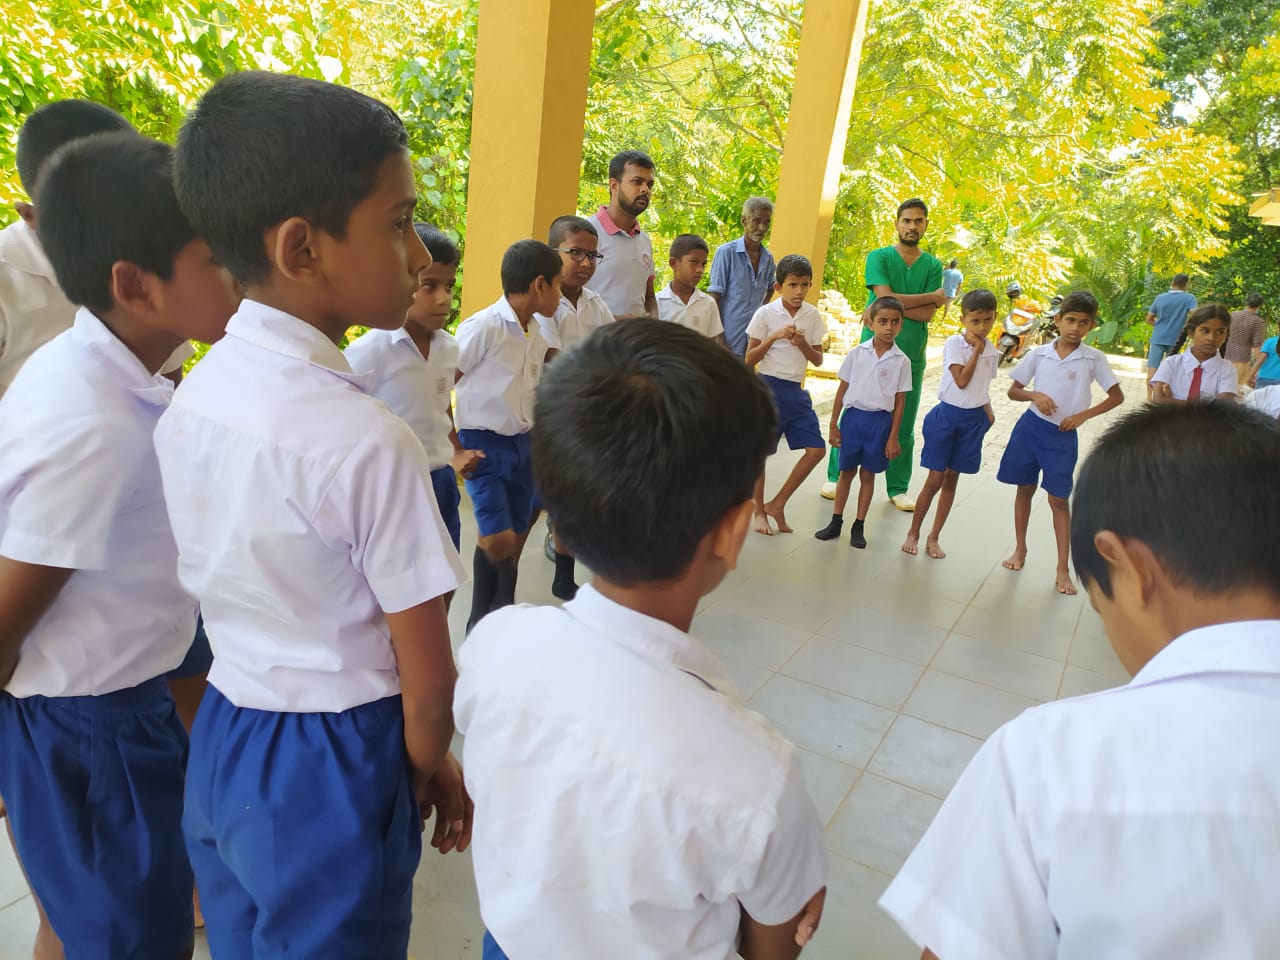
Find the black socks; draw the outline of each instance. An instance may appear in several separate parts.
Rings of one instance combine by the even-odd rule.
[[[855,548],[863,549],[868,545],[864,535],[864,521],[859,519],[854,521],[851,527],[850,536],[850,545]]]
[[[517,567],[515,558],[494,562],[477,546],[473,560],[473,588],[471,612],[466,627],[468,633],[489,612],[514,603]]]
[[[554,596],[563,601],[573,600],[578,590],[578,586],[575,581],[575,561],[572,555],[555,552],[555,573],[551,590]]]
[[[831,520],[827,526],[815,533],[815,538],[825,541],[836,539],[841,535],[843,520],[842,514],[833,512]]]
[[[517,574],[517,558],[511,557],[493,564],[496,574],[496,582],[493,599],[490,608],[490,612],[506,606],[514,604]]]

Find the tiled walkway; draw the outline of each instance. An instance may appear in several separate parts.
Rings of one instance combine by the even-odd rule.
[[[770,538],[751,535],[738,570],[706,602],[693,628],[723,656],[748,704],[771,718],[801,749],[809,786],[826,824],[832,871],[824,925],[806,958],[914,959],[918,953],[874,904],[982,739],[1029,705],[1115,685],[1126,680],[1085,597],[1067,598],[1055,594],[1053,540],[1046,506],[1040,496],[1031,520],[1028,564],[1020,574],[1003,570],[999,563],[1012,550],[1012,491],[993,478],[1001,448],[1023,406],[1001,399],[987,443],[983,473],[961,480],[955,509],[942,538],[947,560],[905,556],[899,549],[910,520],[878,496],[867,522],[868,549],[853,551],[846,542],[818,543],[811,534],[828,520],[830,505],[816,494],[822,479],[816,473],[794,499],[788,516],[798,533]],[[418,875],[410,955],[418,960],[479,958],[481,928],[468,857],[427,852]],[[0,960],[28,960],[35,913],[6,843],[0,841]],[[541,557],[540,543],[531,543],[521,566],[520,600],[550,604],[551,566]],[[1116,364],[1131,407],[1142,391],[1141,376]],[[769,464],[769,491],[780,482],[794,457],[782,453]],[[450,619],[460,639],[470,596],[464,586]],[[1104,425],[1094,420],[1082,432],[1082,452]],[[936,397],[936,370],[925,380],[925,407]],[[464,520],[464,558],[472,553]],[[208,957],[202,941],[196,957]]]

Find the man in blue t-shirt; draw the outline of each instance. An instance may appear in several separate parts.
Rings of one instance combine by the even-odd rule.
[[[1171,280],[1171,289],[1157,296],[1150,307],[1145,320],[1153,326],[1148,357],[1148,386],[1150,391],[1150,380],[1155,374],[1164,358],[1171,352],[1185,325],[1188,313],[1197,306],[1197,299],[1187,291],[1190,278],[1186,273],[1179,273]]]

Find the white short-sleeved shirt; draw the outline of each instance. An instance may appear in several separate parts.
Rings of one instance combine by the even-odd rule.
[[[861,343],[850,351],[841,366],[838,375],[848,385],[843,398],[843,407],[870,411],[893,411],[897,394],[910,392],[912,388],[910,360],[895,343],[882,355],[876,355],[873,338]]]
[[[957,407],[968,409],[986,406],[990,401],[990,386],[997,373],[999,353],[989,341],[983,341],[983,352],[978,361],[968,385],[961,389],[956,383],[951,367],[957,364],[965,366],[973,354],[974,348],[969,345],[961,333],[948,338],[944,345],[943,356],[943,371],[938,394],[940,400]]]
[[[826,332],[826,323],[820,311],[810,303],[804,301],[793,317],[779,298],[757,309],[747,327],[747,338],[763,341],[773,332],[792,324],[802,333],[808,343],[821,349]],[[757,365],[758,374],[802,383],[809,363],[799,348],[789,341],[779,340],[774,343]]]
[[[656,294],[659,318],[665,321],[674,322],[690,328],[708,338],[713,338],[723,334],[724,330],[718,307],[714,299],[702,290],[694,289],[687,304],[676,294],[669,284]]]
[[[1243,401],[1244,405],[1258,410],[1273,417],[1280,417],[1280,385],[1253,390]]]
[[[623,231],[610,216],[606,207],[602,205],[588,220],[597,230],[599,252],[604,255],[587,286],[603,298],[614,316],[640,316],[646,313],[645,300],[649,282],[654,276],[654,261],[651,236],[637,224],[629,232]]]
[[[184,658],[195,632],[195,600],[179,585],[176,550],[164,502],[152,434],[174,391],[170,381],[148,372],[139,359],[88,310],[80,310],[72,327],[33,353],[0,403],[0,554],[16,561],[75,570],[53,603],[24,640],[16,671],[5,689],[15,697],[99,695],[134,686],[174,669]]]
[[[1189,349],[1163,360],[1152,381],[1169,384],[1174,399],[1187,400],[1196,367],[1202,367],[1200,397],[1205,400],[1225,394],[1236,396],[1238,388],[1238,380],[1235,367],[1216,353],[1201,365]]]
[[[457,368],[463,377],[455,384],[457,429],[482,429],[510,436],[528,432],[532,427],[536,389],[541,377],[548,346],[539,323],[531,320],[527,329],[522,327],[513,309],[504,296],[490,306],[462,322],[456,332],[459,354]]]
[[[1276,761],[1273,733],[1280,728],[1280,620],[1215,625],[1185,634],[1151,660],[1127,686],[1032,708],[997,731],[972,760],[929,829],[880,901],[914,941],[946,960],[1126,960],[1130,958],[1234,958],[1274,956],[1280,933],[1280,765]]]
[[[424,447],[432,470],[450,465],[454,450],[449,435],[453,428],[450,404],[459,351],[454,337],[445,330],[434,331],[428,356],[424,358],[407,329],[403,327],[393,331],[371,329],[347,346],[345,355],[353,371],[365,378],[367,392],[387,404],[392,411],[409,425]]]
[[[39,243],[36,233],[24,221],[20,220],[0,230],[0,396],[7,389],[26,360],[41,346],[72,326],[78,310],[63,294],[57,284],[53,268]],[[189,343],[182,343],[162,367],[161,373],[170,373],[179,369],[195,352]]]
[[[483,920],[509,956],[588,960],[625,955],[630,960],[724,960],[734,956],[741,907],[760,923],[777,924],[791,919],[826,881],[821,823],[807,794],[793,748],[758,715],[742,707],[718,658],[703,644],[673,626],[620,606],[586,585],[564,608],[517,606],[494,613],[475,628],[459,652],[460,677],[455,696],[456,725],[465,738],[463,769],[476,812],[472,852]]]
[[[1091,406],[1092,385],[1095,381],[1106,392],[1119,383],[1111,369],[1104,354],[1096,348],[1081,344],[1064,359],[1058,356],[1055,342],[1034,347],[1009,373],[1012,379],[1025,387],[1031,387],[1034,378],[1034,390],[1047,394],[1055,401],[1056,409],[1052,416],[1044,414],[1033,404],[1030,408],[1034,414],[1049,422],[1060,424],[1064,418],[1083,412]]]
[[[384,612],[398,612],[455,589],[464,573],[436,506],[425,450],[406,423],[368,394],[337,346],[310,324],[259,302],[244,300],[226,331],[186,379],[156,429],[156,445],[184,585],[199,601],[216,656],[208,680],[236,706],[280,712],[336,712],[399,693],[400,683]]]
[[[601,296],[585,286],[580,292],[577,304],[572,303],[568,297],[562,295],[559,307],[551,318],[534,314],[549,349],[563,350],[568,349],[598,327],[614,322],[615,317]]]

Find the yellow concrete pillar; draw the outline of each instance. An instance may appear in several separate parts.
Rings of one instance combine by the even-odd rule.
[[[870,0],[806,0],[800,45],[775,202],[775,212],[769,247],[777,259],[794,252],[811,258],[816,273],[810,299],[816,300],[820,291],[843,160],[851,110]]]
[[[544,240],[551,221],[557,216],[576,212],[596,0],[481,0],[479,12],[465,243],[465,277],[462,312],[464,318],[493,302],[501,293],[499,271],[502,254],[513,241],[530,237]]]

